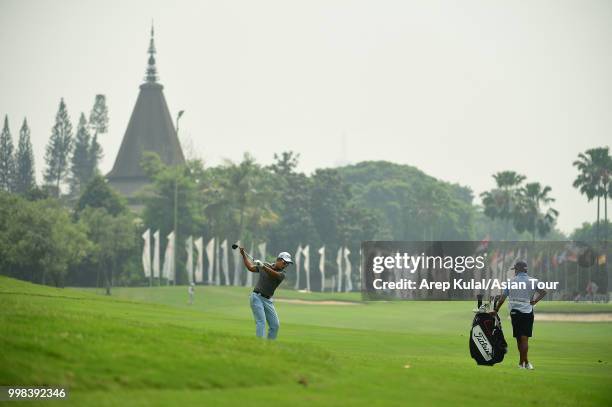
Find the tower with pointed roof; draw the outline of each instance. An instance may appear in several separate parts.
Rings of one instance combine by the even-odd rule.
[[[144,152],[150,151],[158,154],[162,162],[168,165],[177,165],[185,162],[179,139],[163,93],[163,86],[159,83],[155,57],[154,30],[152,25],[148,52],[149,56],[144,83],[140,85],[140,91],[113,167],[107,175],[110,185],[127,198],[132,198],[137,191],[150,182],[140,164]]]

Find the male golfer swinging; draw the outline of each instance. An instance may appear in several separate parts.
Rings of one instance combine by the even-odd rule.
[[[518,261],[512,269],[515,271],[515,276],[511,281],[511,286],[522,286],[514,283],[524,283],[523,288],[513,288],[504,290],[496,308],[494,312],[498,312],[507,296],[508,300],[513,330],[513,335],[516,339],[520,357],[518,368],[533,370],[534,368],[528,359],[528,341],[532,334],[533,325],[534,321],[533,306],[543,298],[546,294],[545,290],[536,288],[537,279],[529,277],[527,273],[527,263],[523,261]]]
[[[247,256],[242,246],[240,252],[242,256],[245,267],[251,272],[255,272],[259,273],[259,279],[253,291],[250,296],[250,303],[256,325],[256,336],[264,338],[266,320],[268,324],[268,339],[276,339],[278,332],[280,323],[272,299],[275,290],[285,278],[285,274],[284,269],[290,264],[294,264],[288,252],[282,252],[278,255],[274,264],[263,263],[257,259],[253,264]]]

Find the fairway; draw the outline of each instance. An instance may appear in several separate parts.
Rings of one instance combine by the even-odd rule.
[[[71,390],[69,401],[45,401],[44,405],[102,406],[106,405],[161,406],[173,404],[230,406],[241,405],[281,405],[304,406],[471,405],[489,402],[499,406],[533,405],[548,406],[612,406],[612,344],[612,323],[537,322],[530,354],[535,371],[518,370],[517,357],[506,308],[501,314],[510,350],[503,363],[492,367],[478,367],[470,357],[467,344],[473,304],[466,302],[399,302],[361,303],[359,294],[302,293],[285,290],[277,291],[276,297],[315,301],[326,300],[359,302],[353,306],[276,302],[281,324],[279,339],[274,343],[255,339],[247,287],[197,287],[194,306],[187,305],[187,287],[115,288],[110,298],[90,289],[56,289],[0,277],[0,385],[63,385]],[[541,303],[536,311],[562,312],[566,303]],[[612,311],[612,306],[595,304],[583,307],[585,311]],[[568,304],[568,311],[581,312],[581,304]]]

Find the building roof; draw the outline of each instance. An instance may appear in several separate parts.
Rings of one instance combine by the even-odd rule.
[[[140,161],[144,152],[149,151],[157,153],[162,161],[168,165],[183,164],[185,161],[176,130],[163,93],[163,87],[158,81],[155,58],[155,50],[152,27],[151,38],[148,52],[149,56],[145,82],[140,87],[140,91],[113,167],[107,176],[110,181],[124,179],[147,178],[140,165]]]

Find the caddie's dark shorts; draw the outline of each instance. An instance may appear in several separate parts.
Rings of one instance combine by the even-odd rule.
[[[512,323],[513,331],[513,337],[518,338],[516,337],[524,336],[531,337],[532,333],[534,320],[534,316],[533,312],[529,313],[523,313],[516,310],[511,310],[510,313]]]

